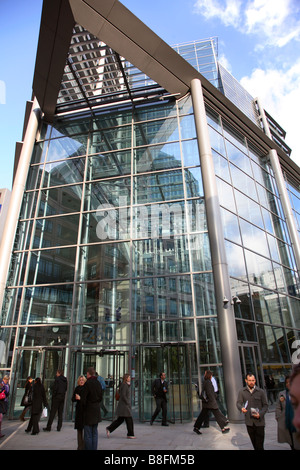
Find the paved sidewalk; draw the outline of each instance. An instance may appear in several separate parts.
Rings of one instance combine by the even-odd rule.
[[[116,451],[120,455],[125,451],[164,451],[188,451],[193,452],[201,450],[253,450],[244,423],[236,424],[229,423],[230,432],[223,435],[215,421],[211,421],[209,428],[202,429],[202,435],[196,435],[193,431],[193,423],[179,424],[171,424],[167,427],[162,427],[157,421],[153,424],[136,422],[134,424],[136,439],[132,440],[126,438],[126,427],[125,422],[107,439],[105,429],[109,422],[103,420],[98,427],[98,450],[109,452]],[[41,432],[35,436],[25,433],[27,422],[12,421],[3,419],[2,431],[6,436],[0,440],[0,450],[77,450],[76,432],[73,422],[64,422],[61,432],[55,431],[56,419],[52,431],[46,433],[41,430],[45,425],[45,420],[41,420],[40,425]],[[274,412],[269,412],[266,416],[266,427],[265,450],[289,450],[289,444],[278,444],[277,439],[277,425]]]

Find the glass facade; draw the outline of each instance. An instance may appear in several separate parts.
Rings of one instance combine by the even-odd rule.
[[[78,377],[91,364],[106,378],[107,385],[104,400],[108,413],[105,419],[113,419],[115,411],[114,393],[120,377],[129,370],[133,378],[133,416],[144,422],[152,415],[151,382],[163,368],[170,382],[169,419],[175,421],[191,420],[200,410],[194,384],[200,382],[205,370],[209,367],[218,379],[222,406],[227,411],[216,299],[220,294],[215,288],[201,169],[192,103],[190,94],[179,100],[169,97],[149,100],[147,92],[151,84],[145,83],[144,98],[135,104],[119,101],[89,112],[83,111],[57,116],[52,124],[41,121],[29,169],[10,266],[1,317],[0,370],[14,372],[9,415],[18,416],[20,399],[27,375],[42,376],[48,392],[57,368],[62,367],[68,376],[70,386],[66,409],[66,416],[71,419],[73,411],[70,398]],[[299,280],[292,247],[274,175],[265,151],[258,141],[253,141],[225,117],[207,104],[206,112],[222,218],[242,373],[252,370],[263,388],[268,375],[274,375],[277,391],[283,388],[284,375],[290,370],[296,340],[300,338],[300,317]],[[289,186],[295,217],[299,221],[299,192]]]

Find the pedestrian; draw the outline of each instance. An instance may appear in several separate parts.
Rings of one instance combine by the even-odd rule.
[[[83,387],[86,381],[85,375],[80,375],[77,380],[77,385],[73,392],[72,398],[72,402],[76,403],[75,408],[75,420],[74,427],[77,431],[77,450],[84,450],[84,440],[83,431],[84,427],[83,408],[81,398]]]
[[[108,411],[104,404],[104,393],[106,388],[106,384],[104,378],[97,373],[96,372],[97,380],[99,381],[102,388],[102,394],[101,409],[103,412],[104,418],[107,415]]]
[[[21,401],[21,406],[25,406],[19,418],[21,422],[22,421],[25,421],[25,416],[27,411],[30,410],[32,403],[32,392],[33,378],[29,376],[26,381],[25,386],[25,391]]]
[[[4,437],[5,436],[2,432],[2,425],[3,417],[7,412],[8,406],[9,386],[8,384],[9,378],[8,376],[4,376],[2,381],[0,384],[0,396],[1,394],[0,403],[0,438]]]
[[[37,435],[39,432],[39,423],[41,415],[43,410],[43,406],[48,408],[48,406],[45,389],[39,377],[34,380],[34,383],[32,389],[32,395],[31,416],[27,428],[25,432],[29,434],[31,430],[31,435]]]
[[[200,429],[202,425],[206,420],[210,412],[213,413],[220,428],[223,434],[229,432],[231,428],[225,427],[228,422],[227,418],[223,415],[219,409],[217,401],[215,392],[212,381],[212,373],[209,369],[205,373],[202,387],[202,391],[200,395],[202,397],[202,409],[194,425],[193,431],[197,434],[201,435]]]
[[[131,410],[131,397],[130,388],[131,378],[129,374],[125,374],[122,382],[119,389],[119,400],[116,411],[117,419],[110,424],[106,429],[107,438],[111,433],[125,421],[127,428],[127,438],[131,439],[135,439],[133,422]]]
[[[58,418],[57,425],[57,431],[61,430],[63,418],[63,412],[66,390],[67,392],[67,380],[64,376],[62,370],[57,370],[52,390],[52,397],[51,408],[46,428],[42,429],[45,431],[51,432],[51,427],[55,417],[57,411]]]
[[[237,407],[244,415],[248,434],[255,450],[264,450],[265,426],[265,421],[264,416],[268,409],[268,401],[265,391],[256,386],[256,378],[252,373],[248,373],[245,380],[246,386],[238,392]]]
[[[294,413],[293,424],[296,429],[297,433],[296,435],[297,443],[299,442],[300,444],[300,363],[295,366],[294,366],[290,379],[290,395],[292,404],[294,409]]]
[[[84,440],[85,450],[97,450],[98,444],[98,424],[101,420],[101,411],[100,407],[102,398],[102,389],[100,384],[97,379],[95,370],[93,367],[89,367],[87,373],[87,380],[84,385],[80,399],[82,402],[83,408],[84,430]]]
[[[150,421],[150,425],[152,425],[155,419],[162,409],[162,426],[168,426],[167,421],[167,401],[168,385],[166,381],[166,376],[165,372],[161,372],[159,378],[155,379],[152,384],[152,395],[154,396],[156,403],[156,408],[152,417]]]
[[[279,396],[276,405],[275,413],[275,417],[277,421],[278,441],[280,443],[288,443],[292,450],[300,450],[300,442],[299,445],[295,436],[296,430],[292,422],[294,417],[294,413],[291,401],[289,392],[290,386],[290,378],[288,375],[285,379],[285,390],[279,392]]]

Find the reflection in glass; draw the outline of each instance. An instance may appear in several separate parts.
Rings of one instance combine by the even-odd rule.
[[[80,280],[89,280],[93,279],[97,280],[106,279],[112,279],[122,277],[127,277],[129,272],[129,243],[114,243],[108,244],[104,243],[99,245],[82,246],[80,249],[80,253],[79,274]]]
[[[212,273],[202,273],[193,275],[193,279],[195,300],[195,308],[196,316],[216,315],[216,303],[213,277]]]
[[[58,248],[50,250],[36,251],[31,251],[29,271],[27,280],[27,284],[37,284],[72,282],[74,279],[74,270],[75,264],[76,248],[71,247],[69,248]]]
[[[101,206],[109,207],[111,205],[117,207],[131,204],[130,203],[131,186],[130,178],[120,178],[118,179],[108,179],[93,183],[86,183],[85,210],[97,210],[101,208]]]
[[[287,344],[285,333],[282,328],[278,327],[257,324],[257,328],[260,345],[260,349],[262,357],[262,361],[268,363],[283,363],[290,362],[290,359]]]
[[[88,165],[87,180],[94,180],[109,177],[116,176],[120,176],[130,174],[131,170],[131,150],[125,151],[117,151],[104,154],[99,154],[88,158]]]
[[[150,202],[157,202],[166,200],[183,199],[184,195],[182,175],[181,169],[167,172],[154,173],[150,175],[142,175],[134,178],[133,183],[133,190],[134,204],[138,204]]]
[[[175,168],[181,168],[181,162],[180,147],[179,142],[174,142],[161,145],[151,146],[138,148],[133,150],[134,156],[134,173],[140,173],[159,170]]]
[[[25,290],[25,297],[23,307],[21,324],[49,323],[69,323],[71,319],[73,285],[53,285],[51,286],[45,286],[27,287]]]
[[[47,190],[45,189],[41,191],[40,196],[39,206],[38,213],[38,217],[43,217],[53,215],[64,214],[74,212],[79,212],[81,207],[82,191],[82,185],[71,185]]]
[[[199,346],[200,356],[200,364],[206,364],[221,363],[220,348],[220,341],[218,327],[218,323],[216,318],[204,318],[200,319],[197,319],[197,326]]]
[[[189,263],[188,242],[186,236],[180,236],[170,239],[152,239],[137,241],[133,242],[133,276],[144,276],[174,273],[183,273],[189,271]]]

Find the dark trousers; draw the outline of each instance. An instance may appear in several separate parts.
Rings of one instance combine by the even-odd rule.
[[[39,414],[31,414],[31,415],[26,431],[28,432],[33,431],[31,432],[35,434],[39,433],[39,423],[41,415],[41,413],[37,413]]]
[[[265,427],[263,426],[258,426],[252,425],[254,426],[247,426],[247,430],[253,446],[255,451],[256,450],[264,450],[264,445]]]
[[[208,417],[211,411],[214,415],[216,420],[221,429],[223,429],[227,423],[227,420],[225,416],[221,413],[219,409],[202,408],[202,409],[194,425],[195,428],[199,429],[206,420]]]
[[[109,432],[112,432],[124,422],[124,420],[125,420],[127,428],[127,436],[134,436],[133,421],[132,417],[124,417],[120,416],[114,421],[106,428]]]
[[[64,403],[64,398],[58,397],[54,397],[52,400],[51,409],[49,417],[47,424],[47,429],[49,429],[50,430],[57,411],[58,416],[57,429],[59,432],[62,426],[63,411]]]
[[[161,410],[162,410],[162,424],[166,424],[167,420],[167,401],[163,398],[156,397],[155,399],[156,401],[156,408],[153,415],[151,419],[151,422],[153,422]]]

